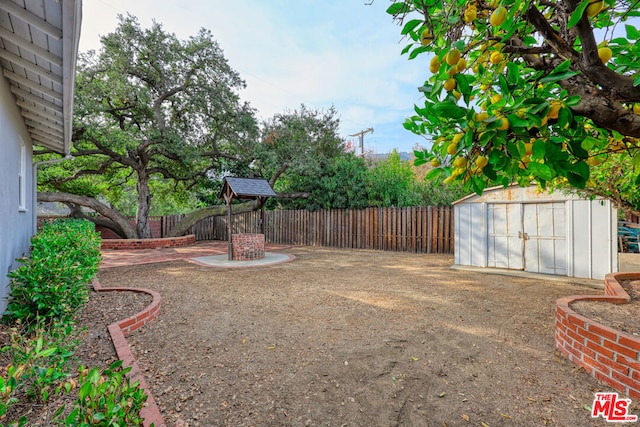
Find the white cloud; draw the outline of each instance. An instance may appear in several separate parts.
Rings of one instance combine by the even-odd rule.
[[[416,88],[426,79],[427,64],[423,57],[410,62],[399,54],[405,42],[400,42],[400,29],[385,12],[388,2],[377,0],[370,6],[364,6],[364,0],[271,0],[267,1],[241,0],[232,2],[218,0],[164,1],[139,0],[134,2],[121,0],[85,0],[81,50],[99,47],[98,34],[104,35],[116,28],[116,14],[128,12],[138,17],[143,26],[149,26],[154,18],[168,30],[182,39],[193,35],[202,27],[209,29],[224,51],[231,66],[236,69],[247,83],[247,87],[241,94],[265,119],[277,113],[298,108],[303,103],[309,107],[324,108],[335,105],[341,117],[344,136],[369,127],[380,129],[371,140],[378,146],[377,151],[388,151],[396,147],[408,151],[416,138],[402,128],[403,119],[412,113],[413,105],[421,98]]]

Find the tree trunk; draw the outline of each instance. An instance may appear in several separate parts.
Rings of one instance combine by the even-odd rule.
[[[67,193],[55,193],[39,192],[36,199],[41,202],[55,202],[70,203],[90,208],[114,222],[121,230],[125,238],[130,239],[135,239],[137,236],[136,232],[127,219],[118,212],[95,199],[94,198]]]
[[[199,209],[188,214],[181,220],[168,232],[166,237],[177,237],[185,235],[189,230],[192,227],[204,219],[214,216],[222,216],[226,214],[226,205],[218,205]],[[233,214],[249,212],[259,209],[260,205],[259,201],[251,201],[233,205]]]
[[[149,177],[145,168],[137,171],[138,177],[136,185],[138,200],[136,214],[136,227],[137,237],[142,239],[147,238],[153,238],[149,220],[149,215],[151,203],[151,197],[149,187]]]

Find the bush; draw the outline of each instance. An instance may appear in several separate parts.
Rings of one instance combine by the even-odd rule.
[[[78,387],[78,397],[71,412],[64,419],[64,426],[85,427],[93,426],[100,427],[129,426],[141,426],[143,422],[139,414],[147,399],[147,395],[139,386],[139,381],[131,383],[125,375],[130,371],[131,367],[122,369],[122,360],[111,363],[109,368],[101,371],[96,368],[90,370],[81,366],[79,370]],[[65,408],[63,407],[57,412],[56,417],[59,422]],[[65,388],[68,392],[75,384],[65,383]]]
[[[31,256],[20,260],[21,266],[9,274],[11,292],[5,317],[7,321],[19,321],[28,326],[33,324],[38,317],[48,321],[68,321],[88,300],[89,284],[97,272],[100,259],[100,246],[101,240],[92,223],[84,220],[56,220],[43,226],[40,232],[31,239],[32,247]]]

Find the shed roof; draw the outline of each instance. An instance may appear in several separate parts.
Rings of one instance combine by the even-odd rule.
[[[10,90],[14,95],[25,125],[34,143],[48,148],[62,154],[69,154],[72,128],[73,91],[76,62],[80,32],[82,0],[2,0],[0,4],[0,72],[10,85]]]
[[[247,178],[225,177],[219,197],[222,198],[229,190],[235,199],[246,199],[266,197],[276,197],[277,195],[273,190],[267,180],[256,178]]]
[[[506,187],[498,186],[485,189],[482,195],[471,194],[454,202],[453,205],[468,203],[533,203],[556,202],[571,200],[579,200],[584,199],[573,190],[568,190],[558,189],[552,192],[546,191],[540,191],[536,185],[532,185],[528,187],[522,187],[516,184],[513,184]]]

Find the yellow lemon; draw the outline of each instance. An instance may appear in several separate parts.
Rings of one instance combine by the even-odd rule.
[[[451,91],[456,88],[456,81],[454,78],[450,78],[445,81],[444,86],[445,90],[450,91]]]
[[[435,56],[431,59],[430,64],[430,70],[432,74],[434,74],[438,72],[440,68],[441,65],[438,57],[436,56]]]
[[[460,58],[460,59],[456,65],[456,67],[460,72],[465,70],[467,67],[467,62],[465,58]]]
[[[464,14],[464,20],[466,23],[470,23],[474,21],[476,19],[477,15],[477,10],[476,5],[472,4],[465,9]]]
[[[592,17],[596,15],[602,10],[603,6],[603,1],[601,0],[596,0],[590,2],[586,9],[586,12],[588,17]]]
[[[457,143],[453,142],[449,144],[447,148],[447,153],[451,155],[455,155],[457,152]]]
[[[524,143],[525,149],[525,154],[527,155],[531,155],[532,153],[532,151],[533,143],[529,142],[530,143]]]
[[[481,155],[477,157],[475,162],[476,166],[480,169],[482,169],[487,166],[488,162],[488,158],[485,156],[483,155]]]
[[[435,168],[436,168],[442,165],[439,159],[435,158],[431,160],[431,165]]]
[[[452,77],[459,72],[457,65],[452,67],[447,71],[447,74]]]
[[[598,49],[598,55],[601,60],[603,64],[605,64],[611,59],[612,55],[612,50],[608,47],[602,47]]]
[[[507,14],[507,10],[504,6],[500,6],[492,12],[490,19],[490,24],[495,27],[499,26],[505,21]]]
[[[507,118],[505,117],[500,117],[499,120],[501,120],[501,126],[497,129],[500,130],[505,130],[509,129],[509,122]]]
[[[461,55],[460,51],[455,48],[453,49],[447,53],[446,57],[446,61],[448,65],[453,66],[457,64],[460,59]]]
[[[504,55],[499,51],[495,51],[491,53],[490,58],[490,62],[495,65],[498,64],[503,61],[504,57]]]
[[[457,167],[462,169],[463,168],[467,165],[467,161],[466,158],[462,157],[458,157],[453,161],[453,165]]]
[[[425,46],[429,45],[433,40],[433,35],[430,30],[431,29],[427,28],[423,30],[421,34],[420,39],[422,45]]]
[[[496,94],[491,97],[491,103],[493,103],[494,104],[499,102],[502,98],[502,94]]]
[[[485,111],[482,112],[477,114],[476,114],[474,118],[476,122],[480,122],[486,120],[489,116],[489,114]]]
[[[558,117],[559,111],[562,105],[559,101],[555,100],[553,100],[550,105],[550,109],[548,114],[547,117],[553,119],[557,119]]]
[[[636,115],[640,115],[640,103],[635,103],[633,106],[633,111]]]
[[[456,133],[452,139],[452,142],[457,145],[461,140],[464,136],[466,134],[462,133]]]

